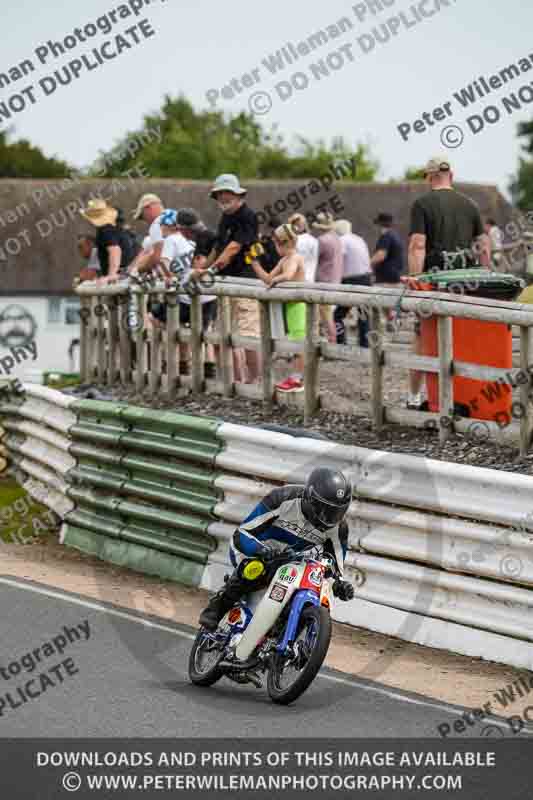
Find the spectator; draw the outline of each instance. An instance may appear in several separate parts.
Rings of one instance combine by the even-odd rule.
[[[304,257],[305,280],[311,282],[315,280],[318,263],[319,251],[319,243],[317,239],[309,233],[308,222],[305,216],[300,213],[295,213],[289,217],[289,223],[298,235],[297,252]]]
[[[363,238],[352,233],[352,224],[346,220],[339,220],[336,224],[336,231],[341,240],[343,256],[343,270],[342,285],[363,285],[370,286],[372,282],[372,273],[370,265],[370,255],[368,247]],[[334,313],[334,317],[338,344],[346,344],[345,318],[351,309],[345,306],[337,306]],[[369,328],[368,315],[366,309],[357,310],[358,318],[359,347],[368,348],[368,332]]]
[[[182,208],[177,211],[177,224],[179,233],[187,240],[195,244],[194,257],[192,263],[192,269],[200,272],[204,270],[208,259],[216,244],[216,233],[205,226],[194,209]],[[204,319],[204,330],[208,330],[216,319],[217,313],[217,301],[216,297],[205,299],[206,295],[202,295]],[[204,367],[204,374],[206,379],[216,379],[216,364],[211,344],[207,346],[207,352],[208,357]]]
[[[265,252],[260,259],[260,263],[264,270],[269,273],[276,267],[280,260],[280,257],[274,239],[274,231],[282,225],[280,217],[271,217],[265,225],[267,231],[261,234],[260,240]]]
[[[485,232],[489,239],[491,248],[491,263],[494,268],[497,269],[502,259],[503,241],[503,233],[493,218],[488,218],[484,227]]]
[[[124,213],[121,209],[117,209],[117,217],[116,224],[123,234],[123,244],[126,254],[126,258],[129,264],[131,264],[139,254],[143,248],[142,248],[136,235],[130,225],[126,224],[126,221]]]
[[[481,265],[488,268],[490,263],[490,247],[488,239],[484,231],[478,207],[471,199],[456,191],[452,185],[454,176],[448,157],[437,157],[430,160],[425,170],[425,177],[431,190],[416,200],[412,207],[408,259],[410,276],[417,276],[424,272],[468,264],[475,265],[478,260]],[[410,389],[407,402],[408,408],[418,409],[422,406],[421,390],[424,373],[417,371],[410,371]],[[421,355],[420,322],[418,318],[415,327],[414,352]]]
[[[405,261],[403,244],[398,234],[393,229],[394,220],[392,214],[381,212],[373,222],[380,228],[380,235],[371,262],[371,266],[375,274],[375,284],[380,286],[398,288],[400,283]],[[386,311],[387,329],[392,331],[395,314],[394,310],[390,309]]]
[[[133,217],[136,221],[141,219],[149,225],[149,247],[145,247],[146,241],[143,244],[143,250],[139,253],[131,264],[129,271],[134,273],[145,272],[149,272],[155,268],[160,261],[161,253],[163,246],[163,237],[159,219],[164,209],[164,207],[159,197],[154,194],[145,194],[140,199],[136,209],[133,213]]]
[[[170,209],[164,211],[160,218],[161,229],[164,240],[160,263],[167,279],[171,278],[173,273],[179,275],[181,281],[186,281],[190,275],[195,253],[196,245],[191,238],[185,237],[180,229],[184,225],[197,225],[199,221],[196,215],[188,209],[177,211]],[[203,327],[204,331],[213,319],[216,313],[216,297],[201,294]],[[189,326],[191,319],[190,313],[191,303],[191,296],[186,293],[179,295],[179,319],[181,325]],[[182,375],[190,374],[191,352],[189,345],[181,345],[180,349],[182,357],[179,366]],[[151,314],[158,324],[166,324],[167,318],[167,305],[163,303],[154,303],[151,309]],[[190,213],[194,214],[194,219],[191,219]]]
[[[256,278],[253,269],[246,261],[245,256],[250,247],[258,241],[258,221],[255,213],[243,200],[248,191],[241,187],[237,175],[225,174],[217,177],[210,195],[217,203],[222,213],[218,228],[216,245],[206,264],[227,277]],[[260,334],[259,308],[257,301],[246,298],[232,298],[231,302],[233,327],[240,335],[259,338]],[[234,351],[235,376],[238,382],[253,383],[258,381],[261,373],[261,356],[256,350],[244,350],[244,353]]]
[[[335,230],[335,221],[333,215],[328,212],[320,212],[311,226],[318,232],[319,252],[318,264],[316,274],[316,282],[323,283],[340,284],[342,280],[343,268],[343,258],[341,241]],[[337,340],[333,312],[333,305],[320,305],[320,320],[322,329],[326,331],[329,342],[335,344]]]
[[[298,235],[290,225],[282,225],[274,231],[274,241],[281,259],[278,264],[271,273],[267,273],[258,260],[252,261],[252,267],[257,276],[265,282],[267,286],[272,287],[287,281],[300,282],[305,280],[304,263],[303,256],[297,253],[297,245]],[[306,332],[306,306],[304,302],[289,302],[284,305],[285,316],[289,339],[295,341],[304,341]],[[293,357],[292,361],[294,372],[285,380],[276,385],[277,390],[285,393],[302,392],[304,388],[303,380],[304,362],[303,354],[299,353]]]
[[[94,236],[83,234],[78,236],[78,251],[81,257],[86,262],[80,271],[79,281],[93,281],[99,276],[100,270],[100,264],[98,258],[98,252],[96,246],[96,240]]]
[[[116,224],[118,212],[101,199],[95,199],[88,202],[87,208],[81,209],[80,213],[86,220],[96,228],[95,246],[97,250],[100,271],[99,284],[105,284],[113,282],[119,279],[120,274],[126,271],[128,263],[121,230]]]
[[[178,231],[189,241],[195,244],[194,258],[192,266],[194,270],[203,271],[210,255],[213,251],[216,245],[217,238],[216,233],[206,227],[195,210],[190,208],[183,208],[178,210],[177,215],[177,221]]]

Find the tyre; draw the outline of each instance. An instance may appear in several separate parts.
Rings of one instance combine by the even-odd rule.
[[[315,607],[309,606],[302,611],[297,636],[294,645],[295,655],[289,659],[285,654],[276,653],[273,659],[268,673],[267,688],[269,696],[274,703],[287,705],[302,695],[315,678],[326,656],[330,643],[332,628],[331,618],[328,610],[322,606]]]
[[[190,653],[188,671],[191,682],[196,685],[206,687],[211,686],[221,678],[223,673],[217,666],[222,659],[223,655],[223,645],[214,640],[211,636],[207,635],[204,630],[200,630],[194,642]]]

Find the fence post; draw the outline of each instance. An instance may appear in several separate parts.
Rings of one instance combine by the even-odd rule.
[[[260,301],[261,328],[261,342],[262,364],[263,390],[263,401],[272,407],[273,401],[274,384],[273,377],[273,347],[272,332],[270,314],[270,302]]]
[[[222,295],[219,299],[220,329],[221,333],[220,350],[220,357],[224,397],[231,397],[234,392],[233,357],[233,351],[231,343],[231,311],[230,298]]]
[[[115,296],[105,296],[105,305],[107,306],[108,318],[108,324],[107,338],[108,346],[108,355],[107,386],[112,387],[120,373],[117,367],[117,355],[119,335],[118,312],[118,306]]]
[[[128,386],[132,381],[132,335],[130,331],[128,312],[129,304],[129,299],[127,294],[117,296],[117,302],[119,306],[119,310],[120,326],[119,330],[120,352],[120,372],[121,382],[123,386]]]
[[[161,362],[162,350],[162,331],[160,327],[153,325],[151,339],[151,356],[149,368],[149,388],[150,398],[154,399],[158,393],[161,385],[161,376],[162,366]],[[152,296],[156,302],[164,302],[164,299],[158,293]]]
[[[140,395],[145,391],[145,379],[146,359],[144,318],[145,312],[145,295],[138,291],[134,291],[131,296],[131,306],[128,312],[135,323],[132,327],[135,335],[136,380],[136,392]]]
[[[179,307],[178,298],[176,293],[171,293],[167,295],[167,328],[166,351],[167,375],[167,391],[168,399],[172,401],[176,399],[177,391],[177,380],[178,376],[177,361],[178,354],[177,345],[177,338],[179,322]]]
[[[104,384],[106,372],[106,343],[104,323],[104,315],[105,311],[101,295],[95,298],[94,312],[97,319],[96,332],[97,344],[96,348],[97,358],[97,380],[100,385]]]
[[[453,323],[450,317],[439,316],[437,321],[438,329],[439,367],[439,401],[440,417],[439,426],[440,430],[439,435],[441,444],[447,441],[454,427],[453,372]]]
[[[198,294],[194,294],[191,299],[190,316],[191,341],[192,361],[191,371],[192,383],[192,391],[195,395],[201,393],[203,389],[204,377],[204,361],[202,337],[202,317],[201,296]]]
[[[528,453],[531,435],[530,387],[530,375],[529,368],[531,364],[531,359],[533,355],[533,327],[520,326],[520,363],[521,371],[528,376],[527,382],[522,382],[520,389],[520,402],[521,408],[520,431],[520,455],[524,457]]]
[[[319,405],[319,347],[315,339],[315,331],[318,324],[318,318],[319,306],[315,303],[306,303],[306,333],[304,355],[304,425],[309,424]]]
[[[369,308],[370,333],[368,338],[370,343],[371,386],[370,393],[372,410],[373,430],[380,432],[383,426],[384,420],[383,395],[383,364],[384,360],[383,347],[383,335],[381,329],[380,308]]]
[[[82,297],[80,300],[80,379],[82,384],[90,383],[90,343],[92,327],[90,323],[91,319],[91,313],[90,298]]]

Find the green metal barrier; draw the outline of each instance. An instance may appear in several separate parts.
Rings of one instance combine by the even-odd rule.
[[[69,432],[72,444],[68,450],[78,463],[66,476],[69,483],[67,493],[77,506],[66,516],[65,543],[91,555],[152,574],[188,583],[200,576],[209,555],[218,545],[206,532],[214,518],[214,509],[220,494],[215,488],[215,460],[223,445],[217,434],[220,424],[219,420],[128,406],[124,403],[80,400],[69,406],[78,419]]]
[[[65,529],[64,544],[105,561],[122,567],[126,567],[136,571],[192,586],[196,586],[200,583],[204,567],[200,564],[188,559],[175,556],[154,549],[98,534],[71,524],[66,524]]]

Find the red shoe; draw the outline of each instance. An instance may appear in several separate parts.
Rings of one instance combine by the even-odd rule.
[[[284,381],[276,385],[276,390],[285,393],[300,392],[304,391],[304,386],[302,381],[298,379],[294,379],[290,377]]]

